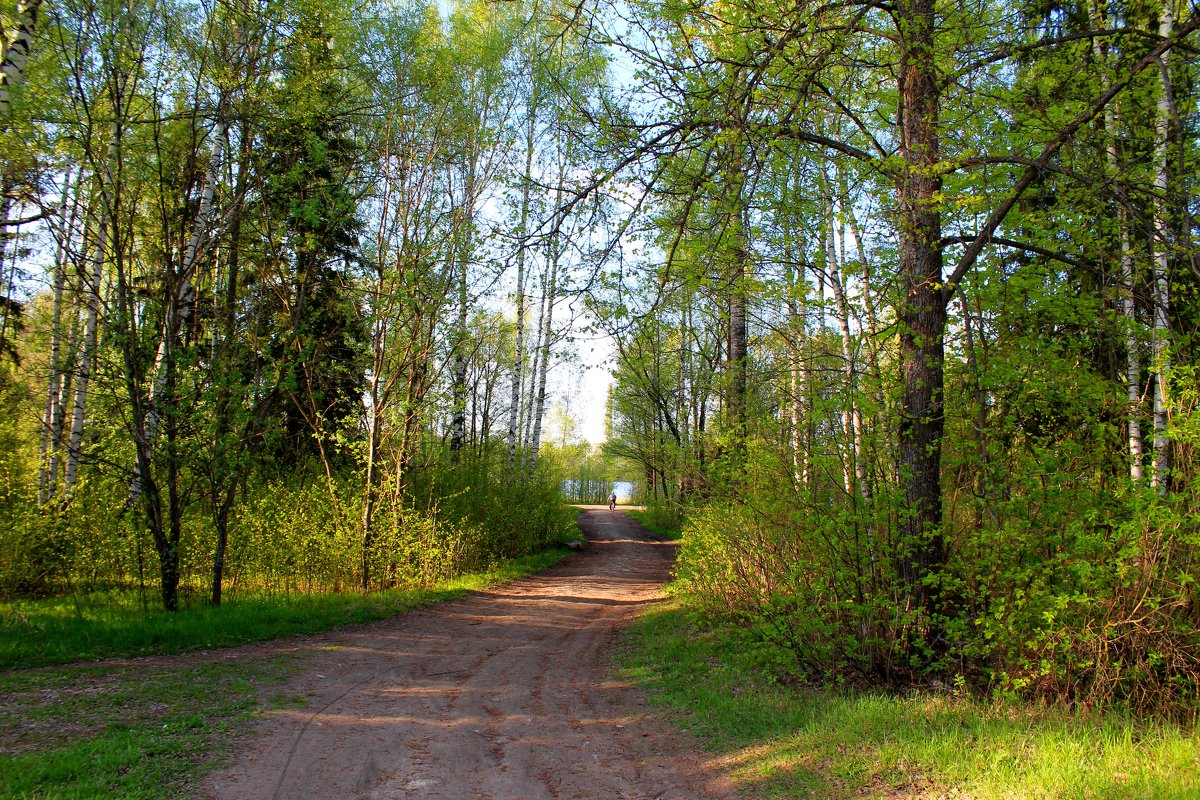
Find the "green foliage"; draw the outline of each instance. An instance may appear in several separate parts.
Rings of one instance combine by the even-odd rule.
[[[868,684],[903,667],[909,638],[921,636],[912,619],[895,609],[887,592],[887,561],[881,545],[859,546],[880,533],[869,517],[856,516],[848,509],[797,509],[788,498],[776,498],[774,508],[765,508],[766,498],[759,496],[755,506],[732,503],[710,505],[691,512],[684,528],[675,591],[702,614],[742,626],[791,656],[783,666],[788,674],[811,682]]]
[[[434,467],[414,473],[409,492],[399,504],[382,504],[374,523],[375,537],[367,560],[373,587],[406,589],[431,586],[465,572],[483,570],[501,561],[555,547],[575,532],[553,480],[541,471],[532,476],[502,468],[499,449],[490,460],[465,459],[458,467]],[[318,474],[297,473],[292,479],[249,483],[230,519],[225,571],[225,597],[349,591],[362,585],[363,545],[361,488],[352,472],[329,483]],[[113,506],[111,499],[127,490],[124,484],[97,479],[81,486],[69,504],[38,509],[30,485],[9,486],[0,538],[0,589],[7,598],[46,594],[73,595],[111,589],[135,589],[143,606],[154,593],[155,558],[152,541],[135,513]],[[215,542],[212,519],[198,504],[187,509],[179,555],[183,604],[199,603],[209,589]]]
[[[1194,613],[1194,587],[1200,544],[1197,497],[1191,493],[1161,497],[1149,490],[1113,496],[1087,481],[1066,481],[1061,468],[1023,484],[1014,479],[1006,485],[1012,499],[995,504],[981,524],[956,533],[953,557],[937,585],[941,615],[931,619],[896,607],[895,532],[900,503],[877,494],[870,509],[839,503],[817,508],[805,505],[803,493],[754,491],[751,503],[712,504],[689,512],[674,590],[706,618],[733,623],[790,655],[774,667],[807,682],[868,685],[880,682],[946,681],[956,675],[969,686],[1012,697],[1037,696],[1080,705],[1122,705],[1144,712],[1193,714],[1200,705],[1200,620]],[[932,648],[931,636],[944,636],[950,644],[941,661],[918,672]],[[1054,459],[1042,452],[1040,464],[1050,470]]]
[[[507,454],[497,446],[478,459],[464,459],[457,465],[448,465],[423,472],[416,477],[409,490],[414,502],[438,519],[472,532],[478,543],[474,552],[476,559],[505,558],[524,555],[564,543],[575,535],[574,516],[563,506],[559,487],[550,469],[539,467],[531,476],[523,470],[512,472],[505,466]]]
[[[0,505],[0,598],[63,593],[80,586],[90,589],[110,581],[132,580],[154,568],[150,539],[131,532],[128,519],[111,502],[114,492],[123,492],[127,487],[98,480],[80,485],[70,505],[38,508],[34,480],[5,484]]]
[[[538,467],[556,480],[567,502],[590,504],[606,504],[616,482],[629,472],[623,461],[611,453],[607,444],[600,448],[587,442],[572,444],[562,444],[544,443],[540,448]]]

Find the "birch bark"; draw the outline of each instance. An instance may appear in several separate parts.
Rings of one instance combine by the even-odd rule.
[[[53,290],[50,353],[47,371],[47,396],[44,412],[39,459],[38,503],[43,506],[55,495],[57,478],[57,453],[60,447],[61,424],[55,424],[61,418],[63,374],[61,346],[62,342],[62,310],[66,279],[67,252],[70,245],[70,237],[78,207],[78,184],[75,185],[75,201],[71,203],[73,172],[69,169],[64,179],[59,229],[56,235],[55,256],[53,270]]]
[[[1154,386],[1153,408],[1154,426],[1154,451],[1152,485],[1164,494],[1169,485],[1170,455],[1166,381],[1170,370],[1169,279],[1169,250],[1171,238],[1167,196],[1169,188],[1168,155],[1173,113],[1173,98],[1170,64],[1170,50],[1159,58],[1160,84],[1155,130],[1154,181],[1155,186],[1153,256],[1154,310],[1153,324]],[[1163,41],[1169,40],[1174,33],[1174,17],[1173,0],[1165,0],[1161,12],[1158,34]]]
[[[96,241],[90,256],[92,270],[84,290],[87,300],[87,312],[78,366],[75,373],[75,387],[71,425],[68,443],[64,479],[65,488],[69,493],[77,483],[90,381],[93,371],[96,354],[98,321],[101,305],[101,285],[108,244],[108,234],[109,222],[106,204],[102,204],[101,215],[96,224]]]
[[[1118,200],[1116,207],[1120,272],[1120,306],[1125,325],[1126,360],[1125,367],[1127,410],[1128,446],[1131,480],[1139,483],[1143,478],[1144,445],[1141,425],[1142,405],[1141,368],[1140,361],[1142,342],[1139,337],[1135,293],[1135,274],[1127,206]],[[1122,169],[1118,149],[1120,111],[1115,99],[1104,111],[1106,163],[1110,174],[1114,178],[1120,175]],[[1109,67],[1107,50],[1100,37],[1092,39],[1093,54],[1102,69],[1102,89],[1108,91],[1112,81]],[[1108,23],[1103,10],[1097,0],[1092,0],[1088,6],[1091,27],[1096,30],[1106,28]]]
[[[510,401],[507,437],[509,468],[515,468],[517,448],[520,436],[521,403],[524,369],[526,295],[525,291],[528,225],[530,212],[533,164],[539,96],[536,81],[533,83],[527,115],[525,135],[524,171],[522,176],[520,212],[518,235],[516,294],[516,336],[514,350],[514,363],[510,391]]]
[[[547,376],[551,353],[554,307],[556,299],[560,251],[557,233],[549,240],[549,253],[545,286],[545,298],[543,306],[543,318],[539,325],[542,334],[540,348],[538,379],[528,462],[530,474],[536,469],[545,407]]]
[[[42,0],[19,0],[17,7],[16,27],[10,32],[5,32],[2,43],[3,51],[0,55],[0,131],[6,128],[11,109],[12,91],[24,84],[27,61],[31,52]]]

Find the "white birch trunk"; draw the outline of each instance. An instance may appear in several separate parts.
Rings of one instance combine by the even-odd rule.
[[[1142,402],[1141,371],[1140,358],[1142,343],[1137,331],[1134,260],[1131,244],[1127,209],[1124,203],[1118,201],[1116,210],[1117,218],[1121,292],[1120,304],[1121,314],[1125,321],[1127,405],[1128,449],[1130,460],[1130,478],[1137,483],[1143,479],[1144,446],[1141,425]],[[1116,178],[1121,172],[1118,145],[1119,111],[1115,102],[1105,107],[1106,162],[1110,175]],[[1093,55],[1102,68],[1102,89],[1107,91],[1111,84],[1106,50],[1098,36],[1092,40]],[[1097,31],[1108,26],[1102,10],[1096,0],[1092,0],[1088,7],[1091,27]]]
[[[101,303],[101,284],[108,243],[108,231],[110,223],[107,204],[102,202],[100,212],[101,216],[97,223],[96,243],[91,253],[92,269],[85,291],[87,298],[87,314],[78,366],[76,370],[74,400],[64,476],[65,490],[70,493],[78,482],[78,470],[84,431],[88,393],[96,355],[98,321]]]
[[[543,275],[542,296],[535,339],[533,347],[528,389],[525,393],[524,408],[522,409],[524,434],[522,446],[527,452],[532,445],[532,437],[533,419],[537,381],[540,374],[541,357],[541,348],[544,334],[545,306],[547,298],[546,285]]]
[[[840,327],[845,379],[849,404],[843,412],[843,426],[852,443],[851,453],[852,483],[847,472],[846,479],[848,493],[853,493],[855,483],[859,492],[866,498],[871,494],[866,486],[864,461],[862,456],[863,442],[863,421],[860,407],[856,399],[858,384],[855,349],[849,323],[849,305],[845,294],[844,283],[837,268],[830,273],[830,282],[834,295],[839,326]]]
[[[16,26],[12,31],[6,31],[2,43],[3,51],[0,55],[0,131],[6,127],[11,107],[12,90],[24,84],[27,60],[32,50],[33,38],[36,31],[38,16],[42,0],[18,0]]]
[[[536,128],[537,98],[536,89],[531,98],[526,129],[525,154],[525,164],[522,184],[517,261],[516,310],[516,334],[513,371],[511,383],[509,415],[507,437],[510,470],[516,465],[516,453],[520,434],[521,394],[524,374],[525,270],[526,265],[528,222],[530,210],[533,160]]]
[[[76,187],[76,203],[69,205],[73,174],[69,169],[64,180],[61,213],[61,224],[57,233],[53,274],[53,290],[50,357],[47,372],[47,394],[40,447],[39,467],[38,500],[39,506],[46,503],[55,495],[57,476],[57,453],[60,447],[61,420],[62,358],[61,350],[62,334],[62,308],[66,279],[66,263],[71,231],[78,206],[78,188]]]
[[[808,392],[808,379],[804,343],[806,335],[806,309],[802,299],[806,290],[801,255],[795,241],[795,233],[789,219],[784,217],[785,259],[787,263],[787,281],[789,294],[786,303],[789,338],[789,372],[791,400],[789,412],[791,433],[793,479],[797,486],[807,487],[810,479],[809,461],[805,433],[806,418],[805,403]],[[797,176],[795,194],[799,194],[801,180]]]
[[[857,387],[857,374],[852,334],[849,323],[849,308],[840,271],[842,250],[836,247],[836,215],[834,205],[831,200],[829,208],[830,235],[828,239],[827,272],[835,304],[835,313],[841,336],[843,371],[849,403],[843,408],[842,417],[843,434],[848,443],[848,457],[843,460],[843,471],[844,487],[848,495],[854,495],[856,483],[860,488],[863,482],[861,458],[862,436],[862,422],[857,403],[854,398]]]
[[[1170,442],[1168,438],[1168,414],[1165,382],[1170,369],[1169,292],[1169,272],[1168,250],[1171,239],[1167,215],[1169,180],[1167,159],[1170,137],[1173,99],[1169,64],[1170,50],[1160,58],[1161,87],[1157,107],[1154,162],[1156,197],[1155,201],[1153,255],[1154,305],[1153,343],[1154,347],[1154,458],[1152,484],[1162,494],[1167,490],[1170,466]],[[1173,0],[1165,0],[1161,14],[1158,35],[1165,41],[1172,36],[1174,28]]]
[[[537,462],[545,407],[548,366],[551,354],[551,341],[553,322],[553,315],[557,289],[557,275],[559,263],[559,254],[553,236],[551,246],[555,251],[550,255],[547,267],[548,274],[545,291],[546,296],[543,306],[543,319],[539,326],[543,331],[540,350],[540,362],[528,462],[530,474],[534,471]]]
[[[465,179],[462,212],[460,220],[461,234],[459,251],[457,332],[455,338],[453,384],[452,390],[453,400],[450,441],[452,463],[457,463],[466,438],[466,434],[467,334],[469,314],[469,297],[468,292],[470,264],[473,255],[475,218],[477,197],[478,139],[472,139],[472,150]]]

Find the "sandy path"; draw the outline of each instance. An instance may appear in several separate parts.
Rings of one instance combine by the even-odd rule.
[[[274,712],[263,721],[257,735],[235,754],[233,765],[209,778],[205,791],[212,800],[335,798],[450,800],[636,799],[689,800],[734,798],[731,786],[645,712],[633,691],[611,678],[610,649],[618,633],[642,607],[658,598],[676,550],[671,544],[648,541],[631,519],[598,507],[585,510],[579,521],[590,542],[588,551],[545,573],[433,608],[326,636],[303,647],[304,666],[288,690],[309,698],[304,709]]]

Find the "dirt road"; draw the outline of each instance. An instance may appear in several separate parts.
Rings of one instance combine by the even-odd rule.
[[[211,800],[297,800],[301,798],[359,798],[377,800],[563,800],[570,798],[597,800],[722,800],[735,797],[730,785],[646,712],[633,691],[612,678],[611,649],[621,628],[642,608],[659,597],[675,551],[672,544],[652,542],[625,515],[597,507],[584,510],[579,522],[590,543],[587,550],[550,571],[454,602],[329,635],[305,648],[303,669],[287,691],[308,698],[304,708],[273,712],[226,769],[212,776],[205,786]]]

